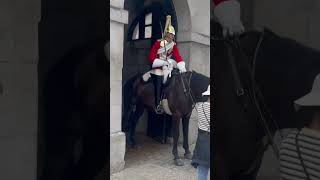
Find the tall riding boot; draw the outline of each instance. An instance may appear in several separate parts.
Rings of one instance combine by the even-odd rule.
[[[154,74],[151,74],[151,76],[153,80],[154,88],[155,102],[156,108],[155,110],[157,114],[162,114],[163,112],[162,104],[159,102],[161,101],[162,89],[163,76],[159,76]]]

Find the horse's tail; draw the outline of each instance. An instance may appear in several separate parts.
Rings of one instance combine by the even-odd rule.
[[[122,131],[126,132],[127,128],[128,130],[129,121],[129,117],[136,103],[136,98],[137,80],[139,77],[140,79],[142,75],[141,73],[137,73],[137,74],[127,80],[124,84],[122,88],[123,94],[122,102],[123,106],[122,117]]]

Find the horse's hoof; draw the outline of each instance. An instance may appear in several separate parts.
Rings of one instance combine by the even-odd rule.
[[[174,162],[176,166],[183,166],[184,164],[182,160],[180,159],[175,159]]]
[[[192,155],[193,154],[189,153],[184,155],[185,159],[191,160],[192,159]]]

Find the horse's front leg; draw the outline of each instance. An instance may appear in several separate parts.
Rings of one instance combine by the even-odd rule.
[[[183,166],[184,164],[182,160],[180,159],[178,151],[178,146],[177,148],[178,144],[179,134],[179,128],[181,116],[176,114],[175,113],[172,117],[173,129],[173,137],[174,141],[173,144],[173,148],[172,152],[174,157],[174,161],[175,165],[179,166]]]
[[[141,106],[137,105],[135,111],[131,113],[129,119],[130,123],[128,143],[131,148],[134,148],[136,146],[135,135],[136,127],[139,120],[144,111],[144,110],[143,106]]]
[[[184,155],[186,159],[192,159],[192,155],[189,148],[188,134],[189,132],[189,124],[190,116],[188,116],[183,118],[182,118],[183,134],[183,147],[185,151],[185,154]]]

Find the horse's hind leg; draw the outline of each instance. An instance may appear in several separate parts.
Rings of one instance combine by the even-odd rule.
[[[128,142],[131,147],[134,147],[136,143],[135,142],[135,136],[136,126],[138,122],[140,117],[143,113],[144,111],[144,107],[140,105],[136,105],[135,111],[134,111],[130,114],[129,121],[130,121],[129,136]]]
[[[178,148],[177,148],[179,136],[179,132],[180,118],[182,117],[175,115],[172,116],[173,133],[173,140],[174,138],[173,148],[172,152],[174,156],[174,161],[175,165],[179,166],[183,166],[184,165],[182,160],[180,158],[178,152]]]
[[[186,159],[192,159],[192,155],[189,148],[188,134],[189,132],[189,124],[190,116],[188,116],[183,118],[182,117],[183,133],[183,147],[185,151],[185,154],[184,155]]]

